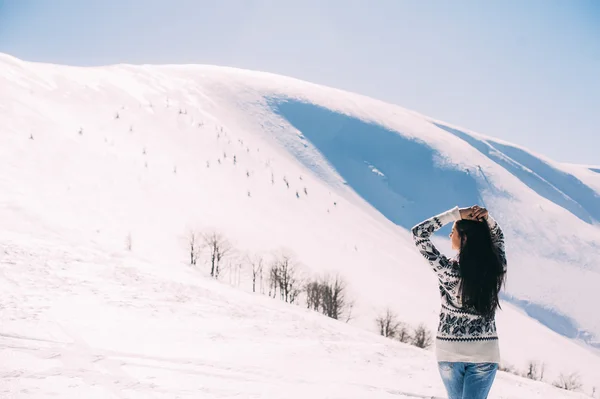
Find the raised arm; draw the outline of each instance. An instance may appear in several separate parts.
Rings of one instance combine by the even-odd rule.
[[[421,254],[429,263],[441,282],[448,290],[452,289],[459,275],[455,265],[445,256],[440,253],[430,239],[431,235],[445,225],[457,220],[461,219],[459,208],[456,207],[450,210],[426,220],[418,224],[412,228],[413,238],[418,249]]]

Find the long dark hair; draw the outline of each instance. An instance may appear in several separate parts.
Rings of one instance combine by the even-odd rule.
[[[485,317],[490,317],[494,316],[496,309],[500,307],[498,295],[505,279],[505,274],[501,260],[492,241],[491,234],[488,224],[484,221],[464,220],[456,221],[456,231],[459,235],[461,241],[458,259],[460,269],[461,281],[460,296],[464,307],[472,309],[477,313]]]

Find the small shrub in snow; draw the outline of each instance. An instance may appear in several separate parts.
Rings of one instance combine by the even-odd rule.
[[[555,386],[562,389],[571,391],[575,391],[581,389],[582,385],[579,375],[577,373],[565,374],[561,373],[558,378],[553,384]]]
[[[405,323],[401,322],[400,323],[397,329],[396,336],[393,338],[400,342],[405,343],[410,343],[413,339],[409,326]]]
[[[432,333],[426,328],[424,324],[420,324],[414,331],[411,343],[415,346],[425,349],[430,347],[433,343]]]
[[[530,361],[527,366],[526,372],[524,374],[525,377],[532,380],[538,381],[542,381],[544,376],[545,368],[545,364],[543,363],[539,363],[535,361]]]

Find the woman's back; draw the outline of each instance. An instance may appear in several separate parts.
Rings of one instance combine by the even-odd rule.
[[[504,249],[504,235],[495,220],[488,215],[485,209],[477,207],[462,209],[455,208],[424,221],[412,229],[413,237],[420,252],[429,263],[438,278],[441,301],[438,329],[436,336],[436,355],[442,372],[452,366],[476,364],[483,365],[492,364],[494,373],[500,360],[499,348],[495,320],[495,311],[498,306],[498,294],[503,282],[506,271],[506,261]],[[453,247],[460,251],[457,259],[450,259],[439,252],[430,239],[433,233],[452,221],[456,222],[451,235]],[[472,220],[464,220],[462,216],[467,217],[468,211],[477,215],[484,215],[484,221]],[[450,394],[450,387],[446,384]]]

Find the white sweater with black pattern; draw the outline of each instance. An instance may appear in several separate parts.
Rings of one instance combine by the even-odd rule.
[[[474,310],[463,307],[459,293],[460,279],[460,266],[456,260],[450,259],[439,252],[430,239],[433,233],[445,225],[461,219],[459,209],[456,207],[450,210],[416,225],[412,230],[414,240],[417,247],[424,258],[428,261],[438,278],[442,303],[436,341],[436,353],[438,361],[480,363],[488,362],[495,363],[500,363],[498,339],[494,317],[487,318],[477,314]],[[506,270],[506,262],[504,246],[504,235],[497,223],[492,217],[488,216],[488,224],[490,228],[493,242]]]

